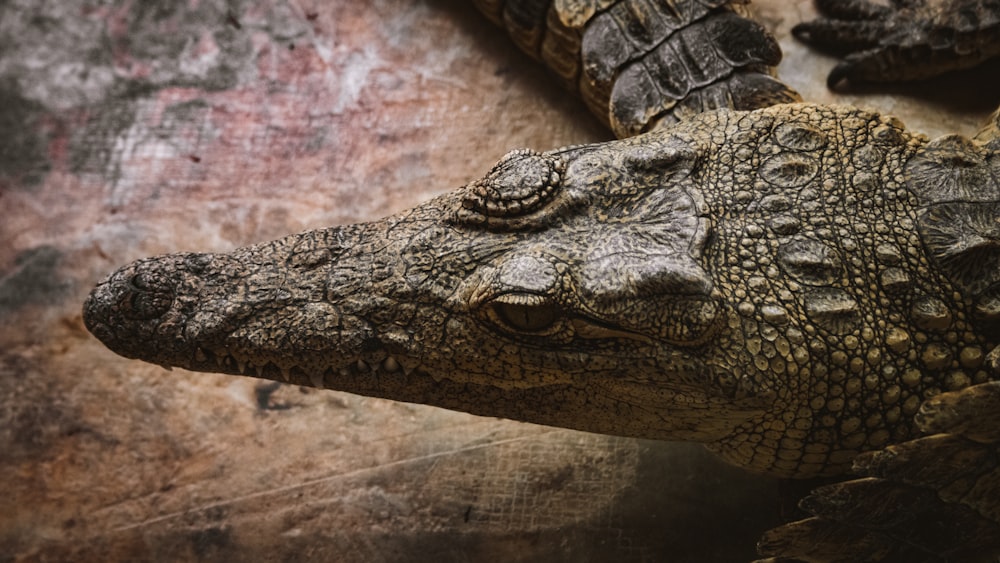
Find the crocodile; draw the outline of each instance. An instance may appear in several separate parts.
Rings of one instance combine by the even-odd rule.
[[[759,547],[761,554],[787,561],[913,560],[917,557],[992,557],[1000,545],[1000,423],[1000,109],[972,139],[954,135],[930,141],[892,118],[861,109],[804,103],[773,77],[772,40],[748,19],[742,2],[684,2],[667,4],[678,25],[659,29],[640,8],[652,2],[479,2],[481,10],[505,25],[522,48],[550,65],[623,140],[546,151],[512,150],[480,179],[407,211],[373,222],[310,231],[224,253],[179,253],[144,259],[124,266],[97,285],[83,306],[86,327],[115,353],[171,367],[250,376],[601,433],[700,442],[731,463],[773,476],[803,478],[861,473],[869,478],[823,486],[802,502],[813,517],[767,532]],[[896,2],[890,7],[854,0],[819,3],[826,16],[795,29],[800,38],[847,53],[829,83],[918,77],[990,58],[1000,52],[1000,10],[995,2]],[[715,74],[688,72],[685,84],[645,96],[642,80],[667,80],[649,63],[703,44],[706,39],[723,53]],[[646,40],[627,42],[636,52],[615,48],[610,26]]]

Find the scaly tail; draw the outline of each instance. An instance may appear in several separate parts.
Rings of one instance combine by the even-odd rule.
[[[578,93],[593,112],[621,138],[656,129],[701,112],[717,108],[754,109],[780,103],[802,101],[798,94],[774,77],[774,67],[782,60],[777,41],[760,25],[749,19],[747,2],[728,0],[675,0],[656,2],[633,0],[475,0],[476,6],[495,22],[503,26],[522,50],[546,64],[569,90]]]

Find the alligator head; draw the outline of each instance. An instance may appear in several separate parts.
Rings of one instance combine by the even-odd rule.
[[[875,446],[906,419],[899,411],[909,392],[895,387],[895,411],[866,398],[866,375],[904,371],[915,344],[886,323],[899,303],[876,285],[886,277],[859,248],[876,249],[887,265],[904,272],[910,292],[939,291],[940,279],[924,280],[923,249],[913,235],[910,204],[900,171],[917,144],[892,121],[854,110],[801,106],[796,110],[705,114],[673,128],[626,140],[541,153],[523,150],[506,155],[483,179],[382,221],[312,231],[222,254],[175,254],[136,261],[114,273],[95,289],[85,305],[84,322],[109,348],[125,356],[187,369],[247,375],[596,432],[708,442],[736,463],[789,476],[841,470],[859,450]],[[823,131],[823,123],[852,123],[852,135]],[[902,356],[880,355],[890,340]],[[872,226],[891,213],[893,226],[883,229]],[[889,393],[882,379],[871,395]],[[879,175],[863,172],[878,160]]]

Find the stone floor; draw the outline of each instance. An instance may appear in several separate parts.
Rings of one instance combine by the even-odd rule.
[[[315,0],[87,1],[9,0],[0,4],[0,452],[0,561],[230,560],[405,561],[736,561],[751,558],[757,534],[780,520],[785,485],[725,466],[695,446],[622,439],[471,416],[431,408],[239,378],[165,370],[112,355],[83,329],[79,306],[93,284],[118,265],[143,256],[179,250],[221,251],[296,231],[375,217],[398,211],[478,176],[511,147],[545,148],[609,138],[581,104],[547,82],[544,72],[507,45],[506,38],[459,0],[320,2]],[[812,15],[810,2],[756,1],[761,20],[777,32],[787,56],[780,74],[809,100],[858,104],[890,112],[927,134],[971,133],[1000,100],[1000,88],[965,75],[927,83],[837,96],[822,86],[832,62],[803,49],[788,37],[789,26]]]

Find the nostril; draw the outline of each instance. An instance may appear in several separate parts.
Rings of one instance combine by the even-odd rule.
[[[142,271],[122,276],[117,299],[117,309],[124,319],[137,321],[150,320],[161,317],[171,309],[174,299],[174,295],[171,285],[153,273]]]
[[[121,311],[126,318],[132,320],[149,320],[159,318],[169,311],[173,302],[173,296],[163,291],[146,291],[136,290],[123,296],[121,304]]]
[[[133,274],[129,279],[128,283],[131,289],[137,291],[148,291],[153,288],[153,283],[154,281],[148,274],[141,272]]]

